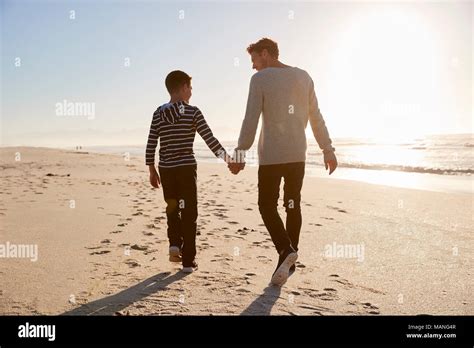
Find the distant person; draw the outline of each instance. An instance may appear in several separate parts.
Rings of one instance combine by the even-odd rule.
[[[279,52],[277,43],[267,38],[263,38],[247,48],[256,73],[251,78],[245,117],[241,129],[236,151],[244,152],[250,148],[254,142],[259,119],[262,113],[262,124],[258,146],[259,167],[258,172],[258,203],[261,216],[279,255],[277,266],[271,280],[274,285],[283,285],[287,280],[290,272],[295,270],[295,263],[298,257],[297,253],[302,220],[300,204],[301,198],[301,190],[305,173],[305,165],[307,145],[305,130],[309,120],[314,135],[320,148],[323,150],[325,166],[331,175],[337,167],[337,161],[329,134],[318,106],[313,80],[307,72],[299,68],[286,65],[278,60]],[[284,178],[284,206],[287,213],[285,226],[277,211],[281,179]],[[243,160],[241,163],[229,163],[229,169],[235,173],[244,168],[245,164]]]
[[[169,260],[176,262],[182,262],[183,272],[192,273],[198,266],[195,260],[196,253],[197,207],[197,164],[194,156],[193,147],[196,130],[204,140],[212,152],[229,163],[231,159],[219,142],[214,136],[199,108],[188,104],[192,94],[191,77],[183,71],[173,71],[166,76],[165,84],[171,98],[169,102],[162,105],[154,112],[149,133],[146,151],[146,164],[149,168],[151,185],[158,189],[162,183],[164,198],[167,204],[166,211],[168,228],[169,250]],[[155,166],[155,155],[158,139],[160,139],[158,173]]]

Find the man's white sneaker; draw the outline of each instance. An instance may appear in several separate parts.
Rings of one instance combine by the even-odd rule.
[[[291,248],[285,252],[282,256],[283,260],[282,262],[272,276],[271,283],[278,286],[282,286],[287,280],[289,276],[290,269],[295,263],[299,255]]]
[[[183,269],[182,269],[184,273],[191,273],[196,270],[197,270],[198,266],[198,265],[194,260],[191,265],[188,265],[184,266],[183,264]]]

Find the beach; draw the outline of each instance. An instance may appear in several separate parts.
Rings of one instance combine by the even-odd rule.
[[[165,206],[162,189],[153,189],[148,182],[148,172],[143,156],[122,156],[48,148],[0,147],[1,198],[0,211],[0,241],[4,251],[0,258],[0,313],[6,315],[265,315],[412,315],[425,314],[448,315],[473,315],[473,195],[468,193],[447,193],[370,184],[355,181],[306,176],[302,192],[303,220],[296,271],[281,288],[268,285],[278,256],[259,214],[257,203],[257,167],[248,166],[237,176],[230,174],[225,164],[198,163],[198,271],[187,275],[180,271],[180,264],[168,262]],[[285,213],[280,199],[279,209],[283,218]]]

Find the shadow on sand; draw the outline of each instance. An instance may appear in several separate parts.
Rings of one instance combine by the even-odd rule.
[[[137,284],[118,293],[89,303],[82,305],[79,307],[63,313],[62,315],[86,315],[113,315],[117,312],[140,300],[147,297],[152,294],[165,289],[168,285],[181,279],[188,275],[187,273],[179,272],[173,275],[169,272],[164,272],[147,279]]]

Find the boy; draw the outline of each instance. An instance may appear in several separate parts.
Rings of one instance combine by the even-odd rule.
[[[183,71],[173,71],[166,76],[165,84],[171,98],[169,102],[159,107],[153,114],[146,150],[146,164],[149,168],[151,185],[157,189],[162,183],[164,198],[167,204],[166,211],[168,228],[169,250],[169,260],[175,262],[182,262],[183,272],[190,273],[198,267],[195,258],[196,252],[197,204],[197,165],[194,157],[193,146],[196,130],[217,157],[223,158],[228,164],[232,161],[218,140],[214,137],[201,112],[196,106],[189,105],[189,100],[192,94],[191,77]],[[159,162],[159,175],[155,167],[155,152],[159,137],[160,139]]]

